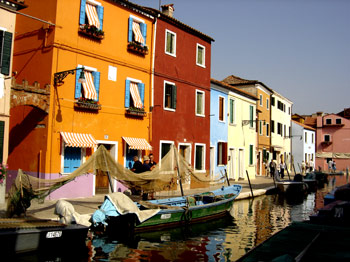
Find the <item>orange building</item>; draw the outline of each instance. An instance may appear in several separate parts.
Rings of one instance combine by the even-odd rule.
[[[47,100],[37,99],[34,93],[25,92],[17,95],[18,99],[11,109],[9,161],[11,168],[10,179],[14,179],[18,167],[35,176],[52,179],[60,177],[75,170],[101,144],[105,145],[118,162],[129,167],[134,155],[142,156],[151,148],[148,142],[150,133],[149,101],[152,83],[151,75],[154,32],[154,19],[146,9],[126,1],[83,0],[79,1],[61,0],[25,0],[28,7],[24,12],[32,17],[18,16],[15,39],[13,71],[17,71],[16,78],[18,84],[24,79],[30,83],[37,82],[42,85],[50,84]],[[85,175],[51,193],[50,198],[91,196],[97,192],[108,191],[108,184],[106,176]],[[123,186],[114,181],[115,190]],[[85,78],[85,83],[80,82]]]

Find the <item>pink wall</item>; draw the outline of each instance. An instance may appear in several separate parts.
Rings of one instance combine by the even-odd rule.
[[[316,152],[322,152],[345,153],[350,153],[350,120],[334,114],[323,116],[318,116],[317,119],[316,145]],[[350,168],[350,159],[339,159],[335,158],[337,170],[345,170],[347,166]],[[319,165],[324,169],[328,168],[325,158],[316,158],[316,169]],[[330,139],[331,143],[328,145],[323,143],[325,134],[330,135]],[[331,119],[331,124],[326,124],[326,119]],[[336,119],[341,119],[341,124],[336,124]]]

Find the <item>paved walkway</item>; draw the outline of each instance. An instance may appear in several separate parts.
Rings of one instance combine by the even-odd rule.
[[[30,207],[27,211],[27,216],[30,216],[42,219],[57,219],[57,217],[54,213],[55,205],[57,200],[45,200],[44,202],[40,202],[37,200],[33,200]],[[100,194],[92,197],[85,198],[65,199],[72,204],[77,212],[81,214],[92,214],[104,200],[104,194]],[[251,180],[252,187],[254,196],[264,195],[268,190],[274,189],[274,183],[272,178],[268,177],[257,177]],[[237,198],[237,200],[242,199],[251,198],[251,193],[250,189],[247,179],[242,181],[233,181],[229,183],[234,184],[241,184],[243,187],[241,194]],[[179,191],[172,191],[168,192],[161,192],[157,193],[155,197],[158,198],[177,196],[179,195]],[[208,188],[203,188],[199,189],[192,189],[184,190],[184,194],[187,195],[199,193],[209,191]],[[6,204],[0,204],[0,217],[4,216],[6,208]],[[221,187],[222,185],[211,186],[210,190],[216,189]]]

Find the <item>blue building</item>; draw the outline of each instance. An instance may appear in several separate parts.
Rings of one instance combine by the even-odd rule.
[[[212,179],[219,178],[225,171],[227,163],[227,153],[228,131],[228,114],[227,110],[228,106],[228,90],[217,84],[219,81],[211,79],[210,109],[210,175]]]

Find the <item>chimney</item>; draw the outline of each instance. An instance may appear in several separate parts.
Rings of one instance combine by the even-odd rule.
[[[322,111],[318,111],[320,112],[316,112],[316,115],[319,116],[323,116],[324,115]]]
[[[168,4],[166,5],[161,6],[162,10],[162,13],[168,16],[173,17],[174,7],[173,8],[174,4]]]

